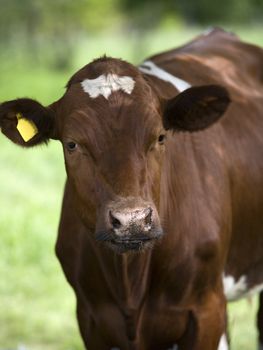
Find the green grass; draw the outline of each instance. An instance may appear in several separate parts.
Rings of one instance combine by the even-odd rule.
[[[0,349],[14,348],[23,343],[29,350],[78,350],[84,348],[78,333],[75,315],[75,301],[73,293],[66,281],[54,253],[54,249],[65,177],[61,145],[53,140],[48,147],[41,147],[30,150],[21,150],[2,136],[0,140],[0,273]],[[76,47],[76,57],[69,72],[58,72],[13,58],[6,53],[4,61],[0,65],[0,101],[25,96],[39,99],[43,103],[48,104],[62,95],[64,86],[72,73],[92,59],[105,53],[112,56],[121,57],[136,63],[141,61],[145,56],[183,43],[194,36],[200,30],[188,28],[180,32],[169,30],[145,35],[142,42],[138,43],[139,34],[135,33],[127,37],[119,35],[111,36],[105,34],[101,37],[97,36],[83,42]],[[251,302],[245,301],[231,304],[229,322],[232,335],[232,350],[256,350],[256,334],[254,324],[254,319],[258,301],[254,298]],[[241,28],[237,30],[246,40],[256,43],[263,42],[263,28]]]
[[[256,313],[258,308],[258,300],[256,295],[251,299],[245,299],[235,302],[229,303],[228,305],[229,327],[231,339],[231,350],[257,350],[257,334],[255,324],[256,317]]]
[[[0,221],[0,273],[2,277],[0,281],[0,348],[14,348],[20,343],[24,343],[31,349],[83,349],[76,326],[74,314],[74,296],[66,282],[54,253],[54,247],[60,210],[60,205],[65,175],[64,174],[62,154],[59,144],[51,143],[49,149],[45,147],[27,151],[22,150],[11,144],[5,139],[1,137],[0,144],[2,152],[0,158],[1,165],[0,177],[1,189],[0,206],[1,210]]]

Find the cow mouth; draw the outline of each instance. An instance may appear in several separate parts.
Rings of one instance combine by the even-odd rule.
[[[140,251],[151,248],[154,244],[154,242],[158,239],[156,238],[144,238],[142,239],[113,239],[107,242],[110,247],[111,248],[119,253],[124,253],[129,251],[133,252]]]
[[[102,231],[96,232],[95,237],[96,241],[106,245],[109,248],[118,253],[133,252],[139,252],[147,249],[151,249],[155,244],[155,242],[159,241],[163,236],[163,232],[161,228],[158,228],[153,231],[147,235],[143,233],[135,232],[137,233],[131,232],[127,233],[121,237],[116,235],[113,231]]]
[[[111,242],[112,244],[121,245],[133,246],[142,245],[147,242],[151,241],[153,239],[147,238],[143,239],[133,239],[117,240],[111,240]]]

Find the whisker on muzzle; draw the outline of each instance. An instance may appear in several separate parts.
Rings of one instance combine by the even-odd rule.
[[[95,238],[98,241],[108,241],[112,239],[112,236],[110,232],[104,231],[100,231],[96,233]]]

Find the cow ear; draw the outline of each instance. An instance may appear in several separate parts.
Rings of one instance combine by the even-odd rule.
[[[2,133],[15,143],[22,146],[28,147],[47,142],[51,138],[56,138],[55,125],[55,112],[51,105],[50,107],[45,107],[36,101],[31,99],[24,98],[10,101],[0,104],[0,126]]]
[[[217,121],[225,112],[230,102],[229,94],[225,88],[217,85],[206,85],[208,86],[193,87],[186,90],[181,93],[174,98],[165,103],[163,111],[163,121],[165,129],[170,129],[174,131],[190,131],[190,132],[202,130],[208,127]]]

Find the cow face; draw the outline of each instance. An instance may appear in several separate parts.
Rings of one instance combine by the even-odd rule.
[[[133,250],[140,250],[151,246],[163,234],[158,214],[160,202],[160,181],[162,173],[162,160],[165,154],[165,133],[170,131],[194,131],[204,129],[213,123],[224,113],[229,101],[228,94],[224,88],[217,86],[191,88],[169,101],[161,101],[142,75],[134,66],[119,60],[103,58],[88,65],[75,74],[69,81],[65,95],[57,102],[46,108],[35,101],[28,99],[21,99],[3,103],[0,107],[0,125],[4,134],[16,143],[26,147],[45,142],[50,138],[59,139],[63,145],[68,181],[74,194],[75,205],[83,221],[94,232],[94,237],[120,253]]]

